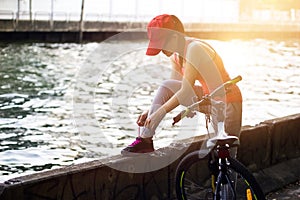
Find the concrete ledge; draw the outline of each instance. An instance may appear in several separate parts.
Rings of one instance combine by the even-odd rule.
[[[28,20],[0,20],[0,40],[5,41],[28,41],[51,42],[78,42],[78,35],[81,30],[83,35],[83,41],[102,41],[110,37],[112,33],[116,34],[122,32],[126,32],[130,33],[136,37],[136,33],[146,31],[147,23],[145,22],[126,22],[84,21],[82,30],[79,21],[59,21],[39,20],[30,21]],[[300,25],[295,23],[293,24],[260,24],[238,23],[231,24],[229,23],[220,24],[214,23],[185,23],[185,27],[187,35],[207,39],[258,38],[256,37],[263,38],[299,38],[300,32]],[[50,37],[50,41],[46,39]]]
[[[280,189],[287,185],[287,184],[296,182],[296,181],[300,180],[300,172],[299,168],[300,158],[293,158],[295,159],[288,160],[284,162],[279,163],[268,168],[260,170],[260,171],[254,173],[254,175],[257,180],[260,184],[263,189],[264,192],[267,193]]]
[[[202,136],[175,143],[165,148],[157,150],[153,153],[138,157],[129,157],[115,156],[107,159],[99,160],[34,174],[9,180],[4,183],[0,184],[0,199],[6,200],[13,199],[121,199],[147,199],[151,200],[158,199],[174,199],[175,195],[174,184],[174,174],[179,161],[187,153],[198,149],[204,140]],[[241,135],[241,144],[238,151],[238,159],[246,165],[254,174],[261,185],[265,193],[268,193],[290,183],[300,180],[299,162],[300,114],[297,114],[281,118],[266,121],[254,127],[243,127]],[[130,169],[134,170],[137,164],[145,169],[151,165],[159,163],[168,163],[177,155],[183,155],[179,158],[162,168],[144,173],[131,173]],[[114,166],[121,166],[129,172],[125,172],[121,170],[116,170]]]
[[[201,32],[201,30],[205,30],[211,32],[217,30],[225,32],[269,32],[267,31],[276,32],[299,32],[300,30],[300,26],[297,24],[281,24],[273,23],[275,24],[265,23],[267,24],[261,23],[227,23],[223,24],[215,23],[187,23],[189,24],[185,24],[185,29],[188,31]]]
[[[256,24],[252,23],[185,23],[184,25],[187,32],[291,32],[300,33],[300,25],[296,23],[291,24],[281,23],[283,24],[273,23],[275,24],[265,23]],[[27,20],[5,20],[1,19],[0,22],[0,31],[6,31],[10,32],[12,29],[22,31],[38,31],[40,32],[52,30],[55,31],[80,31],[80,21],[60,21],[40,20],[35,20],[31,21]],[[119,32],[134,30],[138,29],[142,30],[146,30],[148,22],[134,22],[126,21],[128,22],[108,21],[83,21],[83,28],[85,32],[104,31],[121,31]]]
[[[300,157],[300,115],[294,115],[290,116],[266,121],[261,124],[266,124],[269,128],[271,147],[270,154],[271,152],[271,164],[273,165],[287,160],[295,158]]]
[[[238,160],[242,162],[246,167],[252,171],[256,171],[269,167],[271,164],[271,141],[271,137],[269,133],[269,127],[265,124],[261,124],[254,127],[243,127],[240,137],[240,146],[238,149]]]

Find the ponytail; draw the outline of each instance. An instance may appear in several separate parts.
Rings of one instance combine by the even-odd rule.
[[[175,30],[184,34],[185,32],[184,27],[182,23],[179,19],[179,18],[174,15],[170,15],[174,21],[175,26]]]

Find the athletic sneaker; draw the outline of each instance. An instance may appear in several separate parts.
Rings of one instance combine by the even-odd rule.
[[[149,142],[144,139],[140,137],[137,137],[135,141],[131,144],[125,148],[121,151],[121,154],[125,155],[129,153],[145,153],[152,152],[154,151],[153,142],[151,138],[151,142]]]

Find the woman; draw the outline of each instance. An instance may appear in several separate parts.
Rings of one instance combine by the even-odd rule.
[[[164,81],[159,88],[149,111],[145,112],[138,117],[137,124],[142,127],[140,134],[132,144],[122,150],[122,154],[135,153],[145,153],[154,151],[152,138],[155,134],[155,130],[165,115],[179,105],[189,106],[193,101],[193,97],[197,96],[200,97],[211,92],[217,87],[230,79],[230,78],[223,65],[221,58],[211,46],[206,43],[195,38],[186,37],[182,22],[174,15],[163,14],[158,16],[151,20],[147,27],[149,42],[148,48],[146,54],[150,56],[155,56],[161,52],[170,58],[172,66],[171,80]],[[231,89],[229,93],[217,99],[225,102],[225,131],[229,134],[239,136],[241,127],[242,109],[242,97],[238,86],[234,85]],[[216,132],[216,116],[213,120],[213,126]],[[195,83],[200,83],[201,87],[195,85]]]

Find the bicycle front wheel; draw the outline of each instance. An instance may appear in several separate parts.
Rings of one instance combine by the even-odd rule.
[[[179,164],[176,171],[175,176],[175,182],[177,199],[182,200],[188,200],[198,199],[202,200],[207,199],[213,199],[213,195],[212,180],[213,182],[208,165],[208,156],[204,158],[199,158],[199,151],[195,151],[185,156]]]
[[[205,200],[209,200],[218,199],[214,196],[216,183],[215,177],[219,174],[216,170],[219,169],[208,164],[208,158],[199,158],[199,152],[195,151],[187,155],[179,164],[177,168],[175,176],[176,194],[178,199],[185,200],[192,200],[196,199]],[[230,180],[232,184],[229,184],[234,187],[235,195],[227,195],[224,198],[224,191],[219,199],[233,199],[233,196],[236,196],[236,199],[247,200],[261,200],[265,199],[264,195],[259,185],[253,176],[243,165],[233,158],[229,158],[228,172],[227,173]],[[226,187],[226,185],[222,185],[222,188]],[[226,191],[232,191],[227,189]]]
[[[237,160],[233,158],[228,158],[229,163],[228,167],[227,174],[232,184],[235,188],[233,188],[236,193],[236,199],[245,200],[265,200],[265,197],[263,192],[260,186],[257,182],[253,175],[249,172],[247,168]],[[227,190],[227,194],[229,190]]]

